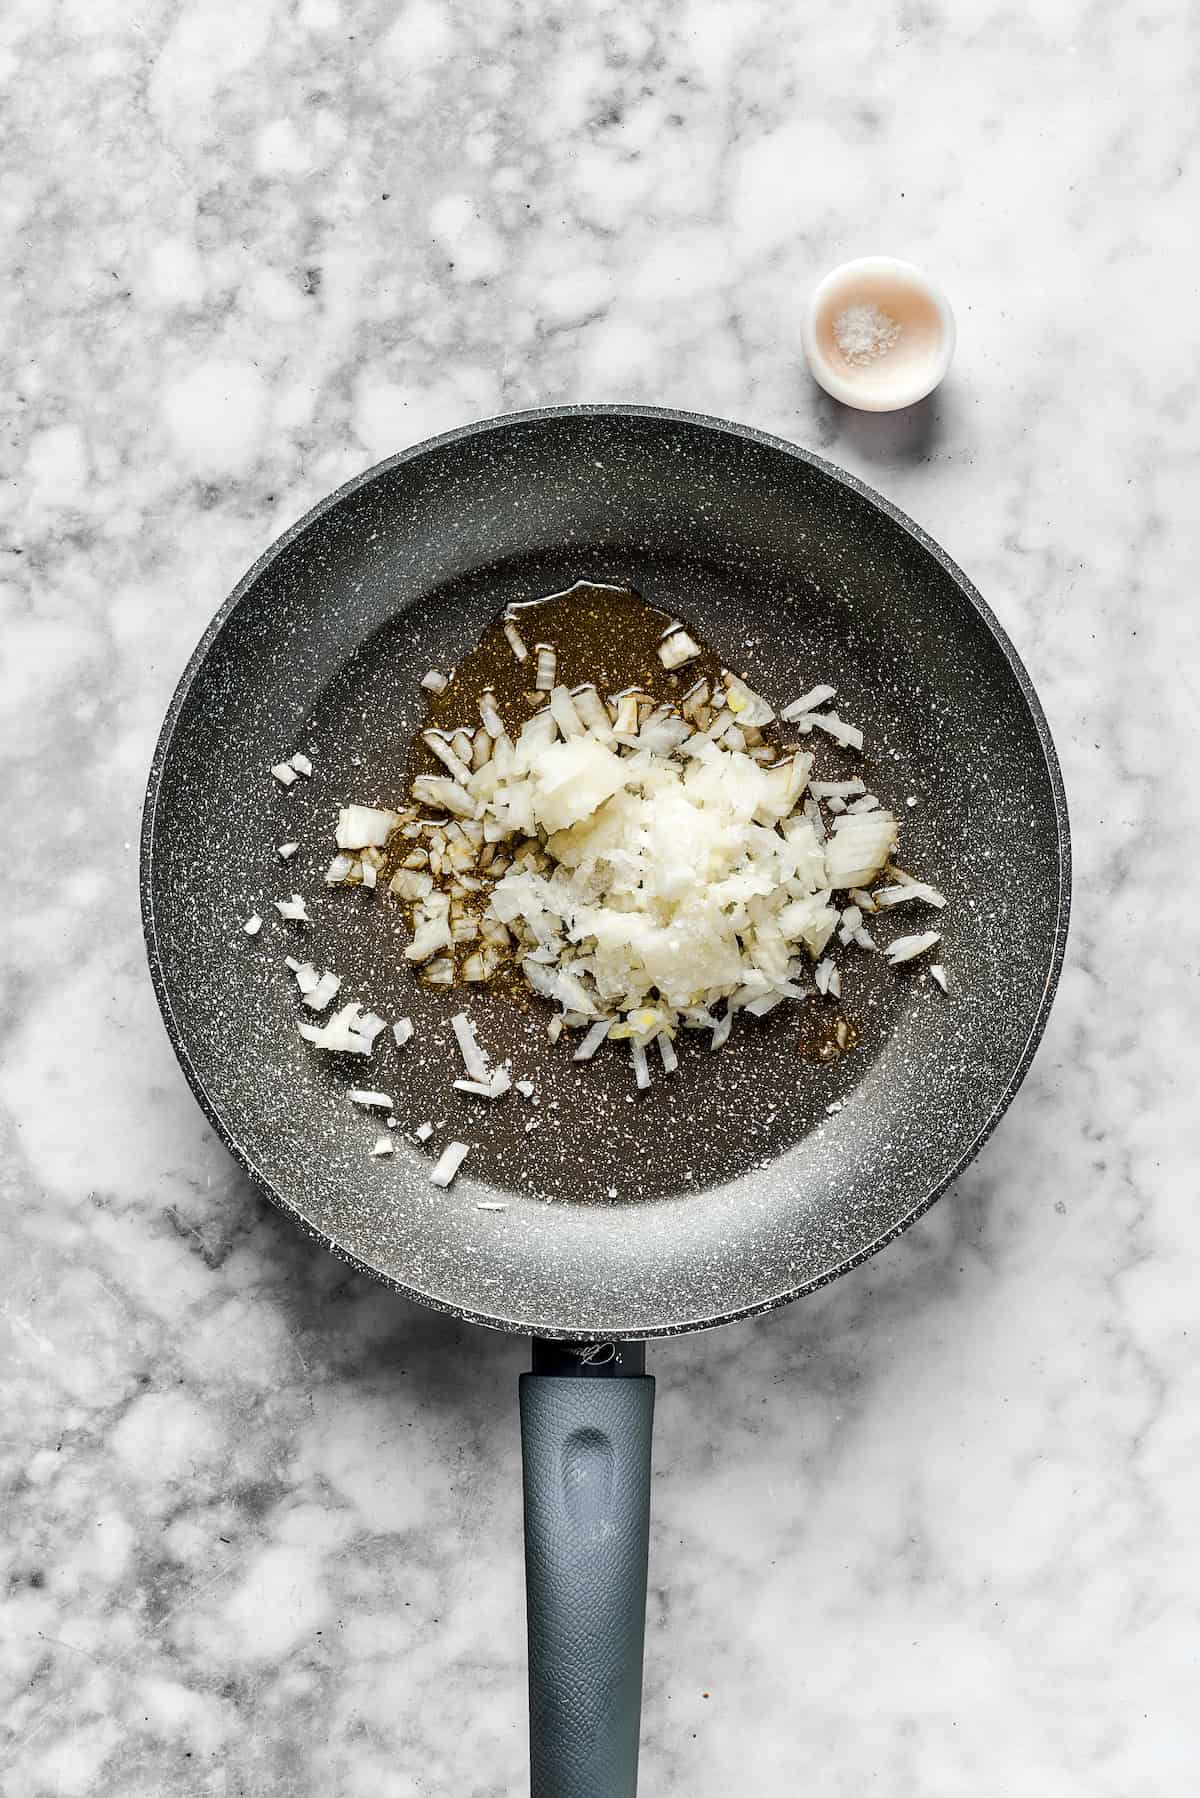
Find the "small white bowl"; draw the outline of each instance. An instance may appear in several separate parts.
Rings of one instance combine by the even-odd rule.
[[[866,257],[843,264],[826,276],[813,293],[802,326],[803,347],[813,376],[831,396],[850,407],[883,413],[907,407],[926,397],[944,378],[955,352],[956,330],[953,313],[943,290],[914,264],[890,257]],[[835,322],[849,306],[875,306],[901,327],[895,345],[870,360],[855,362],[841,352],[835,334]]]

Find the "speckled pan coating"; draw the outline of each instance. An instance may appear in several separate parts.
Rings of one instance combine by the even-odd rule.
[[[171,1038],[196,1096],[230,1149],[272,1198],[336,1253],[412,1296],[482,1323],[554,1337],[641,1337],[715,1325],[786,1301],[850,1268],[913,1222],[975,1154],[1019,1086],[1044,1025],[1063,954],[1069,906],[1069,828],[1058,765],[1042,712],[1016,653],[968,580],[921,531],[866,487],[797,447],[730,423],[643,407],[580,407],[517,415],[454,432],[386,461],[318,506],[251,568],[204,635],[173,698],[150,773],[142,842],[143,909],[151,969]],[[635,1102],[626,1056],[610,1048],[585,1070],[546,1044],[543,1013],[480,997],[471,1004],[483,1042],[538,1082],[539,1106],[493,1105],[452,1093],[451,1002],[417,992],[401,964],[399,923],[380,897],[325,891],[320,881],[338,803],[395,799],[427,667],[451,665],[501,604],[561,588],[583,576],[635,585],[657,604],[679,610],[777,702],[825,678],[838,685],[840,712],[867,731],[869,783],[905,812],[904,862],[952,896],[943,949],[954,992],[947,1001],[917,969],[892,976],[872,958],[848,959],[847,1009],[864,1027],[862,1048],[831,1068],[801,1060],[791,1007],[738,1030],[743,1039],[722,1056],[687,1041],[679,1074]],[[295,1033],[296,996],[282,961],[295,944],[345,976],[343,995],[416,1019],[417,1042],[350,1066],[308,1052]],[[369,1072],[369,1084],[394,1093],[403,1126],[438,1125],[427,1150],[398,1132],[395,1155],[373,1163],[367,1152],[377,1130],[344,1097]],[[430,1159],[455,1134],[474,1144],[466,1169],[447,1193],[428,1184]],[[317,770],[286,793],[269,778],[269,764],[303,747]],[[269,902],[295,888],[310,896],[311,930],[278,922]],[[926,923],[905,912],[880,931],[885,939]],[[274,846],[296,837],[304,847],[285,867]],[[239,926],[252,909],[268,920],[253,940]],[[851,765],[828,751],[822,773]]]

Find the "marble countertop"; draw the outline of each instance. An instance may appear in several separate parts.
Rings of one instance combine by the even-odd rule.
[[[1183,6],[901,4],[851,9],[657,0],[639,10],[596,4],[188,0],[143,10],[112,0],[10,8],[0,27],[5,376],[0,781],[10,873],[0,949],[5,1257],[0,1790],[15,1797],[504,1798],[525,1788],[524,1656],[515,1383],[526,1347],[403,1304],[316,1251],[252,1194],[200,1117],[167,1047],[144,968],[135,889],[139,799],[159,719],[184,660],[216,605],[263,545],[344,477],[446,425],[538,403],[631,398],[728,415],[792,437],[860,473],[926,526],[977,581],[1029,662],[1058,740],[1072,806],[1079,880],[1068,966],[1046,1039],[1019,1100],[969,1175],[898,1245],[816,1297],[758,1322],[653,1348],[659,1387],[643,1761],[646,1794],[928,1798],[1183,1798],[1197,1789],[1197,1217],[1189,1121],[1198,1072],[1195,931],[1178,873],[1198,790],[1197,19]],[[946,389],[910,416],[850,416],[813,388],[798,353],[802,298],[829,265],[878,250],[927,263],[957,303],[961,347]]]

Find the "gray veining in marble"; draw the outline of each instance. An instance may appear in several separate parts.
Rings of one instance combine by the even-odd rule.
[[[349,473],[439,428],[506,409],[581,399],[653,401],[733,416],[805,443],[864,475],[928,528],[979,584],[1032,668],[1064,761],[1079,863],[1074,930],[1059,1003],[1027,1087],[974,1169],[900,1244],[832,1288],[763,1321],[655,1348],[659,1398],[643,1767],[647,1795],[863,1798],[1187,1798],[1196,1788],[1197,1222],[1192,1147],[1197,962],[1186,833],[1196,817],[1198,486],[1197,22],[1182,5],[784,7],[760,2],[374,5],[33,0],[0,19],[3,384],[0,773],[9,873],[0,955],[5,1216],[0,1790],[17,1798],[506,1798],[524,1788],[524,1667],[515,1386],[524,1348],[404,1305],[323,1258],[253,1196],[205,1127],[167,1048],[142,963],[134,852],[141,785],[171,686],[211,612],[264,543]],[[901,418],[852,417],[813,388],[799,358],[799,307],[827,266],[875,250],[926,262],[958,306],[960,351],[945,391]]]

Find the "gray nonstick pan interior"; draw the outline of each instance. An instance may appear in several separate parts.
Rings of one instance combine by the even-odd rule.
[[[394,459],[337,493],[270,550],[243,581],[199,646],[171,707],[151,774],[143,846],[143,897],[151,965],[173,1042],[197,1095],[227,1144],[272,1197],[334,1250],[409,1294],[481,1322],[558,1338],[642,1337],[714,1324],[782,1302],[844,1270],[910,1223],[976,1151],[1017,1087],[1039,1037],[1061,960],[1068,908],[1068,832],[1057,763],[1036,698],[1015,653],[967,580],[921,532],[858,484],[792,446],[719,422],[642,408],[571,408],[474,426]],[[847,965],[845,1011],[862,1029],[860,1046],[831,1066],[803,1056],[795,1007],[740,1024],[727,1051],[710,1055],[703,1037],[683,1042],[680,1072],[636,1099],[627,1056],[613,1047],[583,1068],[545,1038],[546,1011],[475,992],[469,1005],[483,1043],[537,1082],[539,1104],[485,1104],[450,1091],[457,1060],[448,1018],[463,1000],[420,990],[400,959],[405,935],[395,908],[372,896],[323,888],[338,804],[398,802],[426,669],[453,664],[503,604],[560,589],[583,577],[628,585],[685,619],[777,703],[824,679],[837,685],[839,711],[867,732],[867,783],[904,814],[903,863],[950,895],[942,954],[953,989],[947,999],[918,969],[891,971],[866,955]],[[289,952],[342,973],[343,995],[415,1021],[416,1042],[346,1069],[299,1041]],[[394,1092],[405,1129],[427,1119],[473,1148],[451,1190],[429,1185],[430,1153],[400,1136],[390,1160],[370,1160],[371,1127],[345,1097],[369,1067],[369,1084]],[[300,747],[313,758],[314,777],[284,792],[269,765]],[[310,897],[311,929],[278,923],[270,902],[296,889]],[[858,770],[860,760],[820,745],[822,772]],[[252,909],[268,920],[254,940],[240,930]],[[286,838],[302,845],[286,867],[275,852]],[[908,913],[880,934],[919,927]]]

